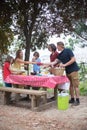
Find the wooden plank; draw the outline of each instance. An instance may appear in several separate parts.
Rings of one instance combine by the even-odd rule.
[[[0,87],[0,91],[12,92],[17,93],[27,94],[39,96],[44,95],[48,94],[47,93],[46,91],[38,90],[30,90],[26,89],[12,88],[4,87]]]
[[[1,86],[0,91],[5,92],[3,93],[4,95],[4,104],[9,104],[10,102],[10,96],[13,91],[13,93],[22,94],[26,94],[30,96],[31,100],[31,107],[32,111],[35,107],[39,106],[39,105],[40,101],[39,103],[41,97],[43,96],[43,100],[45,104],[47,101],[47,91],[35,90],[24,89],[14,88],[2,87]]]

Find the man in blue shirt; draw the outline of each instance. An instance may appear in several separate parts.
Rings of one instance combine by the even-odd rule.
[[[74,103],[74,105],[79,105],[80,104],[79,97],[79,87],[78,89],[79,83],[78,72],[79,68],[76,62],[76,60],[73,53],[70,49],[64,47],[64,43],[62,42],[58,42],[57,45],[58,51],[60,51],[60,52],[57,58],[59,59],[57,60],[59,60],[63,63],[60,63],[60,67],[65,67],[67,77],[69,78],[70,82],[70,92],[71,98],[69,102],[70,103]],[[75,101],[75,97],[76,95],[76,99]]]

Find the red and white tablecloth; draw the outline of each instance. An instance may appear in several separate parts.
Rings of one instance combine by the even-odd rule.
[[[68,78],[65,76],[37,76],[33,75],[35,76],[31,75],[27,76],[23,75],[9,75],[6,79],[5,81],[8,83],[17,84],[26,85],[37,86],[41,87],[54,88],[56,87],[56,85],[64,83],[69,82]]]

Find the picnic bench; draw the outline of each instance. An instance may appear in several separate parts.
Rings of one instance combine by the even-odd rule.
[[[11,94],[12,93],[22,94],[26,94],[30,96],[31,100],[31,107],[32,111],[34,108],[39,106],[39,101],[41,100],[39,100],[43,95],[43,103],[46,103],[47,101],[47,91],[39,90],[32,90],[28,89],[14,88],[4,87],[0,87],[0,91],[3,92],[3,103],[6,104],[10,104]]]

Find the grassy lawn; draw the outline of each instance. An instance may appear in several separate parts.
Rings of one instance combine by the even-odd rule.
[[[0,87],[4,86],[2,85],[4,84],[0,83]]]
[[[87,96],[87,80],[80,82],[80,95],[82,95]]]

